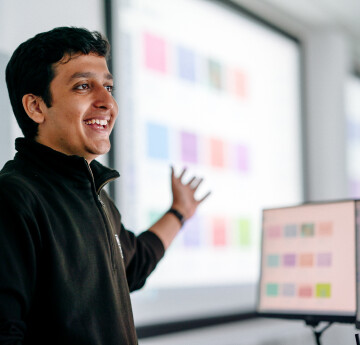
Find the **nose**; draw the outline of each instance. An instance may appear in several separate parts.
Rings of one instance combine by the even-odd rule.
[[[95,95],[94,106],[101,109],[112,110],[116,106],[116,102],[112,95],[105,87],[101,86],[98,86]]]

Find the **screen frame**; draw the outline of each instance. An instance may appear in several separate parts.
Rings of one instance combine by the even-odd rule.
[[[268,311],[264,312],[260,310],[261,288],[262,284],[261,283],[263,268],[264,242],[264,230],[262,225],[261,232],[261,242],[260,265],[260,273],[257,291],[256,314],[259,317],[275,318],[297,320],[304,320],[306,324],[314,326],[324,321],[328,322],[349,323],[355,323],[357,314],[359,296],[358,295],[358,288],[359,282],[355,281],[356,303],[354,315],[334,314],[309,313],[309,314],[285,311],[283,312],[270,312]],[[295,205],[280,207],[263,209],[262,218],[262,223],[264,218],[264,211],[271,210],[286,209],[310,205],[318,205],[353,202],[355,211],[354,216],[356,220],[356,203],[359,199],[338,199],[340,200],[318,201],[305,202]],[[356,221],[355,224],[354,238],[355,242],[355,272],[358,276],[359,265],[358,264],[358,231]],[[358,322],[360,329],[360,319]]]

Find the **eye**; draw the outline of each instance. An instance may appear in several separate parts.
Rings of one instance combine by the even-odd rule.
[[[112,85],[109,85],[105,86],[106,90],[110,93],[112,93],[114,90],[114,86]]]
[[[75,89],[80,90],[85,90],[90,88],[89,84],[85,83],[84,83],[82,84],[81,84],[75,87]]]

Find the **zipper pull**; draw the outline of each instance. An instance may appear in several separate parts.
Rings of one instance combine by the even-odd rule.
[[[105,208],[105,204],[103,202],[100,197],[100,195],[97,195],[98,199],[98,200],[103,208]]]
[[[120,251],[122,258],[123,260],[124,258],[123,253],[119,238],[117,234],[115,234],[116,241],[120,250]]]

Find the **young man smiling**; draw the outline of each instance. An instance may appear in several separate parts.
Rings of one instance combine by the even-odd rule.
[[[129,292],[141,288],[180,229],[183,221],[191,217],[204,199],[196,200],[194,194],[202,180],[194,177],[187,184],[181,183],[185,170],[177,177],[172,169],[171,178],[173,202],[169,211],[148,230],[137,236],[123,227],[120,214],[102,187],[119,176],[117,171],[102,166],[94,159],[110,150],[109,136],[116,120],[118,108],[112,95],[113,79],[108,70],[106,61],[110,44],[98,33],[84,29],[63,27],[39,34],[19,46],[8,63],[6,77],[9,94],[14,113],[25,137],[16,140],[17,153],[12,161],[7,162],[0,174],[0,344],[105,345],[136,344],[137,340],[131,308]]]

